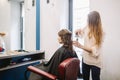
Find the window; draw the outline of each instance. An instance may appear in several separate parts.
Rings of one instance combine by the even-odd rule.
[[[89,0],[69,0],[69,21],[70,19],[69,24],[70,28],[68,29],[72,30],[73,34],[73,40],[77,39],[76,38],[74,32],[76,29],[83,28],[85,27],[87,19],[87,15],[89,11]],[[82,50],[75,47],[74,48],[80,60],[82,60],[81,54],[82,52],[81,53]],[[78,38],[79,42],[83,44],[83,40],[79,38],[79,40]],[[81,65],[80,66],[81,68]]]
[[[89,0],[73,0],[73,31],[76,29],[81,27],[82,28],[85,26],[88,12],[89,12]]]

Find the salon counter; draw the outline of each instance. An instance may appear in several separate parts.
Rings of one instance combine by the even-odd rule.
[[[0,54],[0,80],[25,80],[24,77],[24,73],[27,67],[27,66],[31,65],[35,65],[40,64],[40,61],[44,59],[45,52],[43,51],[30,51],[24,52],[10,51],[11,52],[1,53]]]

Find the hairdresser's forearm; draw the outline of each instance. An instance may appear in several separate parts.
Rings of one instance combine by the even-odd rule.
[[[84,46],[81,46],[80,48],[88,52],[88,53],[92,53],[92,50],[91,49]]]

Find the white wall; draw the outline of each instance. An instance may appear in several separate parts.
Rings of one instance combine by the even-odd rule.
[[[32,50],[30,51],[35,50],[36,50],[36,5],[34,6],[32,6],[32,0],[25,0],[25,35],[24,33],[25,41],[25,50]]]
[[[59,47],[59,44],[57,40],[57,34],[59,30],[63,27],[68,27],[68,0],[64,1],[66,0],[50,0],[50,4],[49,2],[48,4],[46,0],[40,0],[40,46],[41,50],[44,50],[45,52],[45,57],[47,60],[51,58],[51,57],[54,53]],[[33,8],[32,6],[31,3],[32,5],[32,0],[25,0],[25,36],[24,34],[25,38],[25,49],[28,50],[35,50],[36,48],[36,4]]]
[[[41,32],[40,39],[41,39],[40,41],[41,45],[40,45],[42,50],[45,50],[45,57],[46,59],[50,59],[50,58],[59,47],[59,44],[57,38],[57,33],[60,29],[62,27],[67,27],[68,25],[68,15],[67,17],[68,13],[68,0],[50,0],[50,3],[47,4],[46,0],[40,0],[40,13],[41,11],[40,20]]]
[[[120,0],[90,0],[90,9],[92,10],[96,10],[100,12],[102,20],[104,32],[105,32],[105,40],[103,46],[103,66],[101,78],[103,78],[100,80],[120,80],[120,61],[119,63],[120,59],[120,41],[119,43],[120,37],[120,30],[119,32],[120,28],[120,4],[119,6]]]

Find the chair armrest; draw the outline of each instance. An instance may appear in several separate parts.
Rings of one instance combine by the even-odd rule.
[[[51,74],[37,68],[33,66],[29,66],[27,67],[28,71],[30,71],[37,74],[47,78],[51,80],[56,80],[57,78],[57,76]]]

